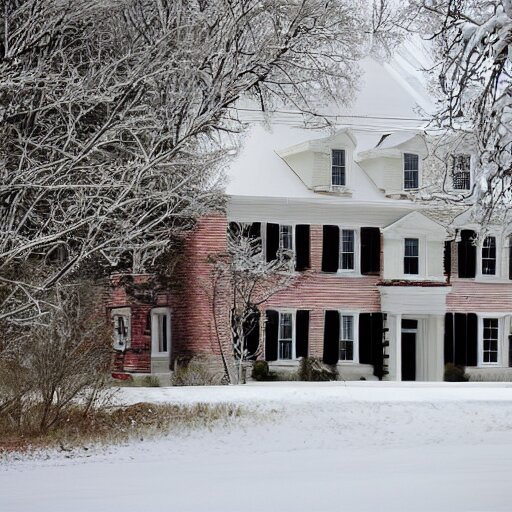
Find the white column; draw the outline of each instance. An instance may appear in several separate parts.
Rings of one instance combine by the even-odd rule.
[[[443,381],[444,375],[444,337],[445,319],[444,315],[437,315],[435,318],[435,344],[436,348],[434,370],[431,378],[435,381]]]

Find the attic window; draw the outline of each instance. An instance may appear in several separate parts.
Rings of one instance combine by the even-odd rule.
[[[452,173],[453,189],[460,190],[470,190],[471,178],[470,172],[471,158],[469,154],[465,154],[452,155]]]
[[[404,153],[404,189],[417,189],[419,186],[419,158],[417,154]]]
[[[346,186],[346,171],[345,150],[333,149],[332,152],[332,157],[331,182],[333,186]]]

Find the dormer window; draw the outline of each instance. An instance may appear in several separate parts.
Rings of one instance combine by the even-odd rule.
[[[334,186],[346,186],[346,167],[345,150],[333,149],[332,152],[331,180],[331,184]]]
[[[457,155],[452,155],[452,182],[454,190],[470,190],[471,184],[471,159],[470,155],[466,154],[459,154]]]
[[[419,156],[416,154],[404,153],[404,189],[417,189],[419,186]]]

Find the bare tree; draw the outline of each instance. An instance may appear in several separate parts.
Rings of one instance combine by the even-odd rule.
[[[0,348],[0,423],[8,430],[46,432],[61,419],[63,414],[71,408],[80,409],[85,415],[95,403],[107,384],[110,376],[111,344],[111,329],[104,314],[98,311],[94,289],[89,288],[63,287],[59,285],[54,291],[54,301],[56,305],[48,314],[47,323],[20,327],[11,326],[7,331],[2,332],[2,342]]]
[[[47,308],[48,291],[61,281],[77,278],[87,266],[108,271],[125,269],[137,272],[151,269],[160,254],[206,211],[222,207],[220,168],[225,162],[227,149],[236,142],[231,135],[242,128],[236,117],[236,103],[247,94],[257,99],[264,111],[283,101],[306,113],[314,114],[319,94],[346,101],[357,79],[356,65],[372,27],[359,3],[346,0],[5,0],[0,15],[0,317],[20,322],[36,318]]]
[[[476,212],[481,220],[489,220],[493,217],[503,220],[509,210],[512,198],[511,178],[512,174],[512,58],[512,3],[508,0],[473,0],[469,1],[453,0],[421,0],[410,2],[418,11],[423,34],[428,32],[432,34],[439,64],[432,70],[438,84],[440,107],[435,119],[438,125],[456,140],[463,137],[473,140],[478,152],[478,162],[473,197]]]
[[[225,370],[230,383],[242,383],[244,367],[248,360],[262,353],[259,345],[251,351],[248,346],[247,340],[253,330],[258,328],[259,308],[277,293],[291,285],[298,277],[294,271],[294,254],[287,250],[279,250],[276,259],[267,262],[263,254],[261,238],[249,236],[243,225],[235,224],[235,229],[229,229],[226,254],[212,255],[213,265],[209,290],[219,349]],[[227,348],[220,327],[226,323],[230,324],[229,340]]]

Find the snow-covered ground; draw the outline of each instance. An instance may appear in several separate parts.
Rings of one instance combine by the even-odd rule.
[[[120,399],[127,402],[146,401],[173,402],[236,402],[255,412],[225,427],[173,435],[159,440],[140,442],[68,458],[69,454],[8,461],[0,465],[0,512],[67,512],[140,511],[145,510],[187,512],[243,511],[272,512],[374,511],[483,512],[512,510],[512,384],[404,384],[363,382],[359,383],[288,383],[254,384],[238,387],[122,389]]]

